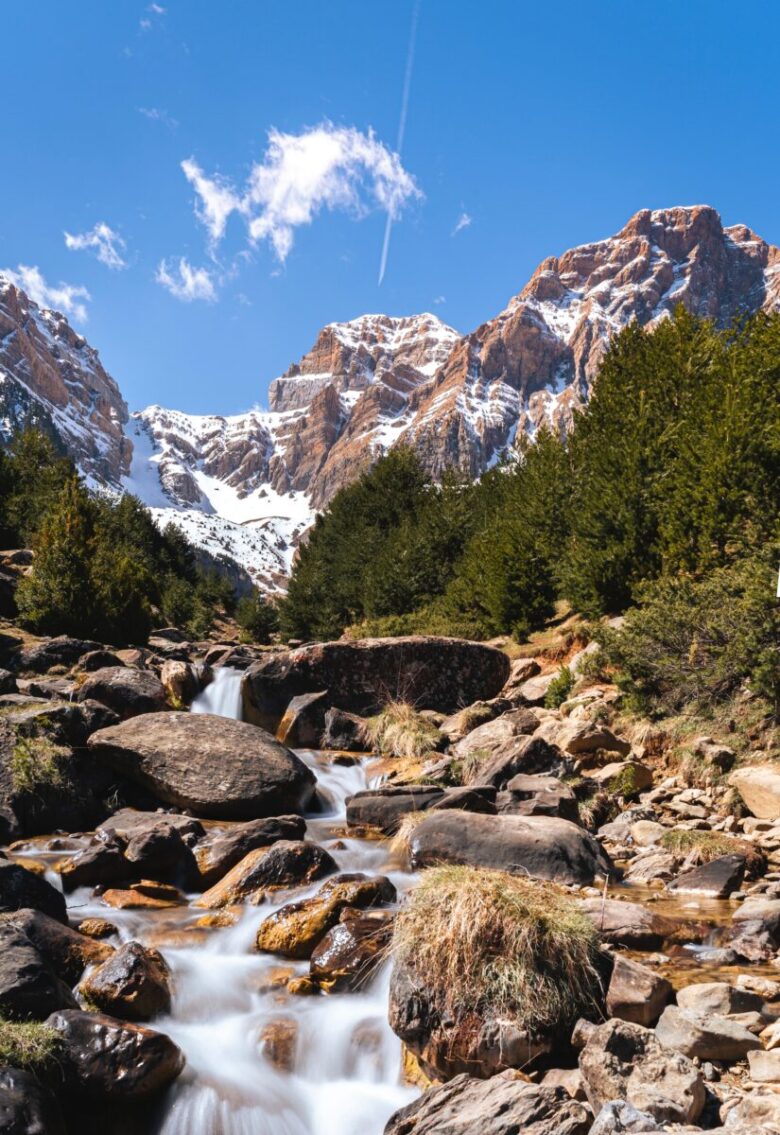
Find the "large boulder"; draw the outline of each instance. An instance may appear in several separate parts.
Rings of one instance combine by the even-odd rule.
[[[0,912],[16,911],[25,908],[37,910],[63,923],[67,921],[65,901],[63,895],[42,877],[15,863],[0,860]]]
[[[358,989],[370,980],[376,968],[386,957],[391,944],[394,915],[388,911],[364,911],[349,907],[342,911],[338,923],[328,931],[312,952],[309,972],[311,979],[328,992]]]
[[[360,791],[348,798],[346,805],[346,814],[347,822],[350,827],[359,827],[376,828],[388,835],[395,833],[406,814],[427,810],[430,806],[444,798],[445,790],[434,785],[381,785],[375,788]]]
[[[592,921],[606,942],[634,949],[647,950],[659,949],[665,940],[674,936],[678,928],[678,924],[642,904],[611,899],[592,898],[584,900],[580,906]]]
[[[761,1041],[742,1024],[727,1017],[712,1013],[699,1013],[670,1004],[664,1011],[655,1029],[656,1038],[667,1048],[701,1060],[735,1062],[745,1058],[748,1052],[762,1047]]]
[[[611,1100],[623,1099],[658,1121],[683,1124],[696,1122],[703,1109],[706,1095],[703,1074],[687,1056],[665,1049],[652,1031],[639,1025],[619,1020],[611,1020],[587,1030],[587,1041],[580,1054],[579,1063],[588,1100],[595,1115]]]
[[[56,1009],[75,1007],[75,1001],[70,990],[53,972],[25,934],[12,926],[8,925],[0,928],[0,1017],[17,1020],[34,1019],[43,1019]]]
[[[108,1100],[135,1100],[147,1098],[164,1090],[181,1072],[185,1063],[183,1053],[168,1036],[145,1027],[119,1021],[105,1015],[74,1010],[53,1013],[45,1023],[60,1034],[62,1045],[60,1059],[66,1085],[71,1091],[88,1098]]]
[[[120,947],[106,961],[90,972],[80,986],[80,992],[90,1006],[124,1020],[135,1021],[147,1021],[159,1014],[169,1011],[171,1004],[170,977],[168,966],[157,950],[145,948],[132,940]]]
[[[337,864],[331,855],[317,844],[307,841],[280,840],[269,847],[262,847],[250,852],[217,883],[196,900],[196,906],[212,909],[247,902],[256,905],[264,901],[267,892],[309,884],[337,870]]]
[[[448,714],[479,699],[496,696],[509,675],[509,658],[496,648],[459,639],[415,636],[320,643],[264,656],[247,670],[242,686],[245,719],[274,730],[293,697],[327,690],[327,704],[358,714],[375,713],[392,697],[409,701],[419,709],[435,709]]]
[[[15,666],[18,670],[39,673],[45,673],[55,666],[72,666],[85,653],[99,648],[100,644],[95,642],[82,640],[63,635],[50,639],[45,639],[21,649],[14,660]]]
[[[303,840],[307,825],[301,816],[291,815],[259,819],[230,827],[201,842],[195,850],[195,859],[202,886],[211,887],[251,851],[268,846],[280,840]]]
[[[459,761],[466,761],[473,756],[484,761],[493,757],[498,750],[519,738],[529,736],[535,732],[539,725],[539,717],[530,709],[515,709],[492,718],[476,726],[463,736],[453,747],[453,754]]]
[[[315,780],[313,773],[297,756],[256,726],[208,714],[171,713],[146,713],[94,734],[89,741],[89,750],[116,771],[152,791],[159,800],[210,818],[249,819],[303,811],[313,796]]]
[[[165,708],[166,700],[164,687],[155,674],[150,671],[121,666],[103,668],[92,672],[79,689],[78,700],[83,702],[88,699],[99,702],[115,711],[123,720],[141,714],[153,713]]]
[[[749,811],[757,818],[773,820],[780,818],[780,763],[739,768],[730,775],[729,782],[732,787],[736,788]]]
[[[384,1129],[384,1135],[520,1135],[586,1135],[590,1127],[591,1117],[586,1107],[571,1098],[563,1087],[549,1087],[532,1084],[508,1074],[497,1075],[487,1080],[475,1079],[463,1073],[443,1085],[430,1089],[391,1117]]]
[[[49,969],[69,986],[74,986],[87,966],[100,964],[113,954],[113,947],[93,939],[36,910],[22,909],[16,912],[0,915],[0,929],[10,927],[24,934],[37,951]]]
[[[732,933],[729,945],[743,957],[751,961],[760,962],[770,960],[780,947],[780,898],[766,898],[757,895],[749,897],[735,912],[732,919]]]
[[[614,964],[607,993],[606,1005],[608,1016],[650,1027],[655,1024],[673,994],[673,988],[667,980],[649,968],[618,953],[614,959]]]
[[[552,817],[505,815],[492,816],[473,812],[436,811],[428,814],[409,836],[409,858],[413,869],[445,863],[491,868],[566,884],[591,884],[597,876],[611,874],[612,866],[595,839],[581,828],[568,821]]]
[[[0,1072],[0,1131],[5,1135],[67,1135],[63,1118],[53,1094],[32,1072],[12,1067],[1,1067]]]

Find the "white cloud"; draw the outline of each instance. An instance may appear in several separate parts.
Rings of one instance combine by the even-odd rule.
[[[156,121],[160,122],[172,130],[178,128],[179,122],[168,113],[164,108],[150,107],[138,107],[136,111],[151,121]]]
[[[166,10],[167,9],[156,3],[152,3],[148,6],[147,10],[152,13],[159,16],[166,14]]]
[[[142,31],[146,31],[150,30],[152,26],[152,22],[147,18],[142,18],[140,21],[140,27]]]
[[[467,212],[462,211],[452,231],[451,235],[453,236],[468,227],[472,224],[472,217]]]
[[[158,266],[155,276],[156,281],[164,287],[176,298],[185,302],[200,300],[212,302],[216,299],[216,291],[211,274],[207,269],[193,267],[185,257],[181,257],[173,269],[169,269],[167,260],[163,259]]]
[[[373,133],[326,123],[297,134],[287,134],[274,129],[269,132],[267,149],[261,161],[254,163],[242,192],[221,176],[208,177],[193,158],[182,161],[182,169],[197,194],[196,214],[208,230],[212,251],[224,234],[228,218],[234,211],[244,216],[252,245],[264,240],[270,243],[278,260],[283,263],[293,246],[295,229],[310,224],[323,208],[345,211],[360,218],[376,207],[397,218],[407,201],[423,196],[413,177],[403,166],[399,156],[377,140]]]
[[[439,305],[446,303],[446,297],[443,295],[439,295],[434,298],[434,304]]]
[[[86,287],[67,284],[61,281],[58,285],[49,285],[38,267],[19,264],[16,270],[8,269],[0,269],[0,274],[16,287],[25,292],[35,303],[44,308],[52,308],[72,317],[80,322],[86,322],[88,318],[86,303],[91,297]]]
[[[93,250],[98,260],[111,269],[120,270],[128,266],[123,254],[126,248],[126,241],[106,223],[101,221],[95,224],[92,230],[79,234],[64,233],[65,244],[69,250]]]

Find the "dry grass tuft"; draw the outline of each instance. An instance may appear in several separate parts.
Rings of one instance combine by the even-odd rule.
[[[441,745],[443,738],[438,728],[428,719],[417,712],[411,704],[401,701],[390,701],[378,715],[367,719],[363,731],[366,742],[375,750],[383,754],[408,758],[419,758],[435,750]]]
[[[582,1014],[597,1011],[604,992],[598,968],[599,948],[597,931],[575,902],[552,884],[539,883],[498,871],[457,866],[444,866],[426,870],[396,919],[393,946],[396,956],[422,976],[437,1003],[457,1015],[477,1011],[510,1019],[530,1033],[567,1026]]]
[[[390,853],[397,860],[406,860],[409,850],[410,840],[415,830],[428,814],[427,810],[408,812],[403,818],[396,833],[393,837],[390,844]]]
[[[47,1069],[56,1061],[62,1042],[60,1033],[40,1022],[13,1022],[0,1018],[0,1065],[6,1065],[34,1072],[41,1072]]]
[[[14,790],[19,793],[37,794],[43,791],[63,788],[65,784],[64,766],[71,754],[67,748],[57,745],[45,736],[25,737],[19,736],[10,757],[9,767]]]
[[[742,855],[746,857],[746,867],[748,875],[752,877],[763,873],[766,868],[766,858],[762,850],[749,841],[736,838],[719,832],[678,829],[674,829],[664,833],[659,842],[664,849],[677,856],[687,856],[693,853],[699,863],[703,864],[725,855]]]

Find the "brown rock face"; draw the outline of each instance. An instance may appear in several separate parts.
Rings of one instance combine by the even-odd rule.
[[[128,419],[128,409],[116,383],[103,367],[98,354],[59,312],[39,308],[26,294],[0,275],[0,406],[3,415],[12,425],[24,422],[32,410],[34,420],[48,420],[57,430],[70,454],[84,473],[102,482],[116,483],[129,469],[132,448],[122,430]]]

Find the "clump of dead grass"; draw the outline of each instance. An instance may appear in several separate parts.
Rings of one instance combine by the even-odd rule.
[[[443,741],[443,736],[435,724],[416,710],[411,704],[401,701],[391,701],[376,715],[367,719],[363,728],[364,740],[374,750],[386,755],[409,758],[418,758],[438,749]]]
[[[508,1018],[532,1034],[568,1026],[579,1016],[597,1011],[603,995],[599,966],[599,946],[596,928],[574,901],[557,887],[498,871],[458,866],[442,866],[426,870],[395,921],[393,948],[397,958],[421,976],[437,1004],[456,1015],[477,1012]]]
[[[661,846],[672,854],[683,857],[694,855],[698,863],[705,864],[717,858],[728,855],[743,855],[746,859],[746,868],[748,875],[752,877],[762,874],[766,868],[766,858],[762,850],[750,841],[733,837],[721,832],[701,830],[673,829],[663,834],[660,839]]]
[[[405,861],[409,853],[411,839],[416,829],[428,814],[427,810],[412,811],[404,815],[398,828],[390,843],[390,853],[397,860]]]

